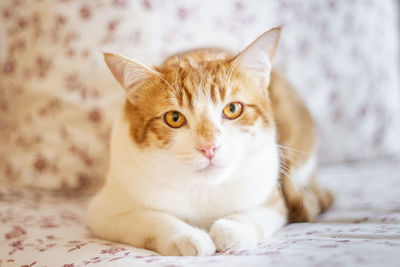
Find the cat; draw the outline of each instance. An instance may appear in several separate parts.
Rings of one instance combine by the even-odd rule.
[[[111,152],[108,176],[104,186],[91,201],[88,215],[90,228],[98,237],[155,251],[162,255],[202,256],[211,255],[218,251],[252,248],[289,222],[311,221],[331,205],[333,198],[331,193],[318,185],[315,176],[316,161],[313,122],[307,109],[285,79],[271,68],[280,35],[280,28],[273,28],[262,35],[235,57],[228,51],[215,48],[193,50],[168,57],[162,65],[151,67],[121,56],[104,52],[105,62],[126,93],[126,101],[113,127],[111,142]]]

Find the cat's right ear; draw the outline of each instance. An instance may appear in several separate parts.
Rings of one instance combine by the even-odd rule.
[[[122,86],[125,90],[129,100],[133,92],[148,79],[151,75],[155,75],[159,76],[160,74],[154,70],[149,67],[135,61],[122,56],[103,52],[105,61],[108,67],[116,79]]]

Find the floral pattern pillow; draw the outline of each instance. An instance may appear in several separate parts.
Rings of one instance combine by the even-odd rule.
[[[51,189],[77,189],[101,183],[106,175],[108,158],[108,143],[112,121],[123,100],[123,93],[103,63],[101,50],[123,54],[149,64],[158,64],[171,53],[199,46],[219,46],[239,51],[266,30],[274,26],[283,25],[281,42],[276,59],[276,67],[285,74],[309,106],[316,120],[319,137],[320,159],[324,162],[360,159],[400,154],[400,132],[399,39],[398,8],[396,0],[380,1],[320,1],[316,0],[230,1],[182,1],[146,0],[142,1],[110,0],[87,1],[69,0],[53,1],[5,0],[0,3],[0,180]]]

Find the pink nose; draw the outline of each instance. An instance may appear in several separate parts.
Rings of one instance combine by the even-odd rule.
[[[217,145],[200,145],[195,148],[204,155],[207,159],[211,160],[214,156],[219,146]]]

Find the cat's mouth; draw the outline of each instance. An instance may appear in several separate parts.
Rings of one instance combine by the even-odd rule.
[[[205,174],[208,173],[218,170],[222,168],[222,166],[218,165],[211,161],[209,161],[207,165],[196,170],[197,173]]]

